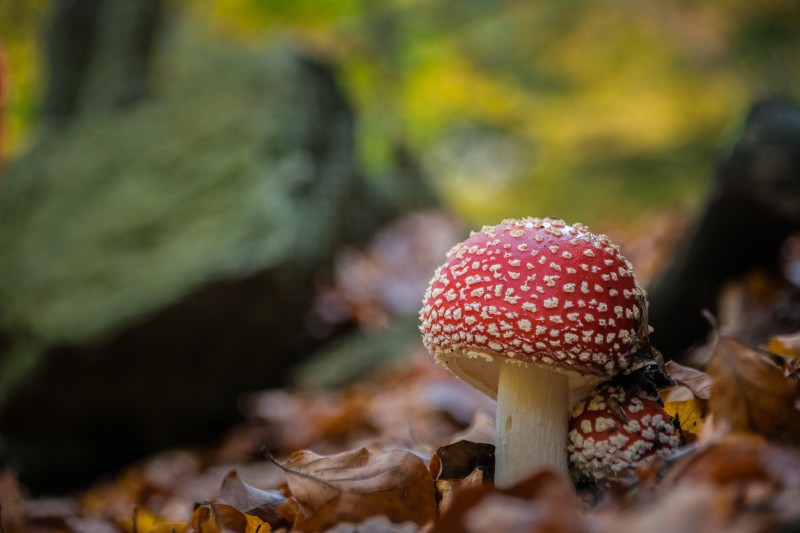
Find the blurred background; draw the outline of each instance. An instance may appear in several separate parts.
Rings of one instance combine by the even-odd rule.
[[[800,200],[782,211],[773,206],[797,194],[797,110],[788,104],[765,108],[745,123],[752,104],[766,98],[796,100],[800,91],[800,4],[791,0],[714,0],[702,2],[463,0],[320,1],[300,0],[1,0],[0,10],[0,457],[23,473],[25,481],[45,487],[69,484],[152,450],[184,442],[207,441],[243,413],[242,393],[292,383],[331,387],[355,376],[376,359],[398,357],[419,346],[415,319],[423,289],[448,248],[471,230],[512,216],[554,216],[611,234],[635,265],[643,284],[665,269],[696,213],[713,211],[715,173],[742,185],[721,219],[780,213],[752,232],[775,235],[752,255],[774,262],[779,245],[800,221]],[[730,268],[729,254],[715,254],[724,267],[686,247],[676,257],[695,257],[704,266],[684,265],[660,293],[702,295],[696,306],[710,305],[724,280],[752,265]],[[750,179],[754,154],[763,144],[780,147],[765,181],[790,185],[756,206],[735,202],[756,195]],[[664,344],[675,355],[707,331],[697,311],[669,302],[656,308],[664,316],[690,316],[693,324],[671,324],[689,337]],[[715,255],[708,242],[734,250],[711,232],[694,248]],[[696,286],[686,285],[686,275],[700,267],[709,270]],[[720,159],[742,154],[744,163],[718,169]]]
[[[335,62],[339,78],[358,113],[358,161],[368,170],[381,170],[390,164],[393,143],[404,142],[422,160],[445,204],[472,225],[530,213],[555,213],[564,218],[594,222],[605,217],[642,215],[643,210],[691,208],[707,180],[713,161],[732,136],[754,97],[797,94],[798,5],[787,1],[636,2],[632,0],[545,2],[467,0],[463,2],[404,0],[377,3],[354,0],[332,2],[251,0],[174,1],[164,6],[170,35],[179,26],[194,42],[172,61],[186,64],[220,46],[248,49],[289,42]],[[3,152],[8,159],[25,151],[34,137],[46,76],[42,59],[42,28],[50,3],[44,0],[4,0],[0,14],[8,75]],[[155,88],[169,74],[164,59],[155,58]],[[161,53],[174,48],[175,36],[161,35],[156,45]]]

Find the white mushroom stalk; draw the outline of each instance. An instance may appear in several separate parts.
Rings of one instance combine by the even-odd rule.
[[[495,483],[501,486],[507,486],[542,469],[551,469],[567,474],[568,470],[564,441],[567,430],[570,410],[568,377],[564,374],[547,370],[535,365],[505,363],[501,365],[498,384],[496,422],[496,452]]]
[[[494,227],[487,226],[453,248],[430,282],[420,314],[423,343],[437,360],[462,379],[498,401],[497,421],[496,482],[507,486],[545,467],[567,474],[566,438],[569,411],[579,389],[585,391],[628,367],[628,357],[639,349],[644,323],[644,293],[634,279],[631,265],[607,237],[594,235],[581,225],[570,226],[559,220],[530,218],[506,221]]]

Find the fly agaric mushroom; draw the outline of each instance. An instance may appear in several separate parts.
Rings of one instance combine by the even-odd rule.
[[[670,415],[666,413],[657,397],[652,397],[641,391],[627,391],[621,387],[605,383],[574,406],[569,426],[568,443],[567,447],[572,475],[575,480],[602,481],[609,478],[624,476],[654,457],[666,455],[676,450],[680,443],[677,426]]]
[[[632,266],[606,236],[593,234],[580,224],[570,225],[555,219],[526,218],[519,220],[508,219],[496,226],[487,226],[450,250],[445,263],[438,268],[427,289],[420,314],[423,342],[432,355],[455,375],[497,401],[496,428],[496,482],[506,486],[544,467],[568,474],[565,440],[571,405],[593,387],[627,367],[628,357],[646,343],[645,295],[634,279]]]

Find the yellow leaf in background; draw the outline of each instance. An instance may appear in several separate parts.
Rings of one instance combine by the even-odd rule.
[[[669,402],[665,403],[665,411],[674,418],[679,420],[681,428],[687,437],[691,435],[698,436],[703,427],[704,409],[704,402],[695,398],[686,400]]]
[[[768,351],[782,356],[787,358],[796,359],[800,358],[800,332],[786,335],[777,335],[770,338],[767,347]]]
[[[146,533],[184,533],[187,529],[187,525],[173,522],[165,522],[163,518],[144,509],[137,507],[134,511],[131,523],[122,523],[118,525],[126,532],[131,533],[139,532]]]

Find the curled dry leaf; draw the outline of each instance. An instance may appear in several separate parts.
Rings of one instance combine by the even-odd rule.
[[[679,401],[693,399],[707,400],[710,398],[712,381],[709,375],[706,373],[688,366],[681,365],[672,361],[668,361],[665,366],[670,378],[676,382],[676,387],[671,387],[663,391],[667,396],[662,395],[663,401]],[[671,397],[669,392],[675,389],[676,396]],[[683,391],[687,391],[691,396],[687,395]],[[679,390],[682,396],[677,396]]]
[[[730,433],[739,434],[757,434],[778,442],[796,445],[800,440],[800,411],[797,406],[800,401],[800,389],[796,376],[784,376],[784,371],[767,356],[731,338],[721,336],[718,340],[707,370],[713,381],[709,409],[714,421],[714,434],[718,436]]]
[[[438,448],[431,460],[430,465],[431,476],[438,480],[462,479],[470,475],[474,470],[480,468],[488,474],[489,479],[493,477],[495,461],[495,446],[490,444],[473,442],[462,440],[455,443]]]
[[[244,513],[229,505],[218,503],[206,502],[197,503],[191,521],[191,525],[193,533],[266,533],[272,530],[270,525],[255,516]]]
[[[299,512],[289,499],[284,496],[282,492],[275,490],[262,490],[251,486],[242,481],[235,469],[227,474],[220,487],[217,505],[224,504],[232,507],[242,513],[256,517],[268,523],[275,528],[289,528],[295,521],[298,516]]]
[[[214,506],[211,502],[206,501],[197,504],[192,515],[191,522],[191,527],[195,532],[212,533],[222,533],[222,526],[220,519]]]
[[[359,522],[376,515],[383,515],[393,522],[413,522],[418,525],[423,525],[432,520],[435,512],[435,499],[432,480],[425,464],[419,457],[407,451],[395,450],[376,455],[363,448],[330,456],[321,456],[309,451],[295,452],[282,467],[286,473],[289,490],[305,512],[305,520],[296,525],[298,529],[306,531],[322,530],[342,522]]]
[[[439,513],[445,513],[450,506],[456,494],[463,490],[473,487],[479,487],[493,482],[495,459],[495,448],[493,444],[471,442],[464,440],[460,440],[455,443],[438,448],[432,457],[430,463],[430,471],[436,482],[436,489],[439,500]]]

